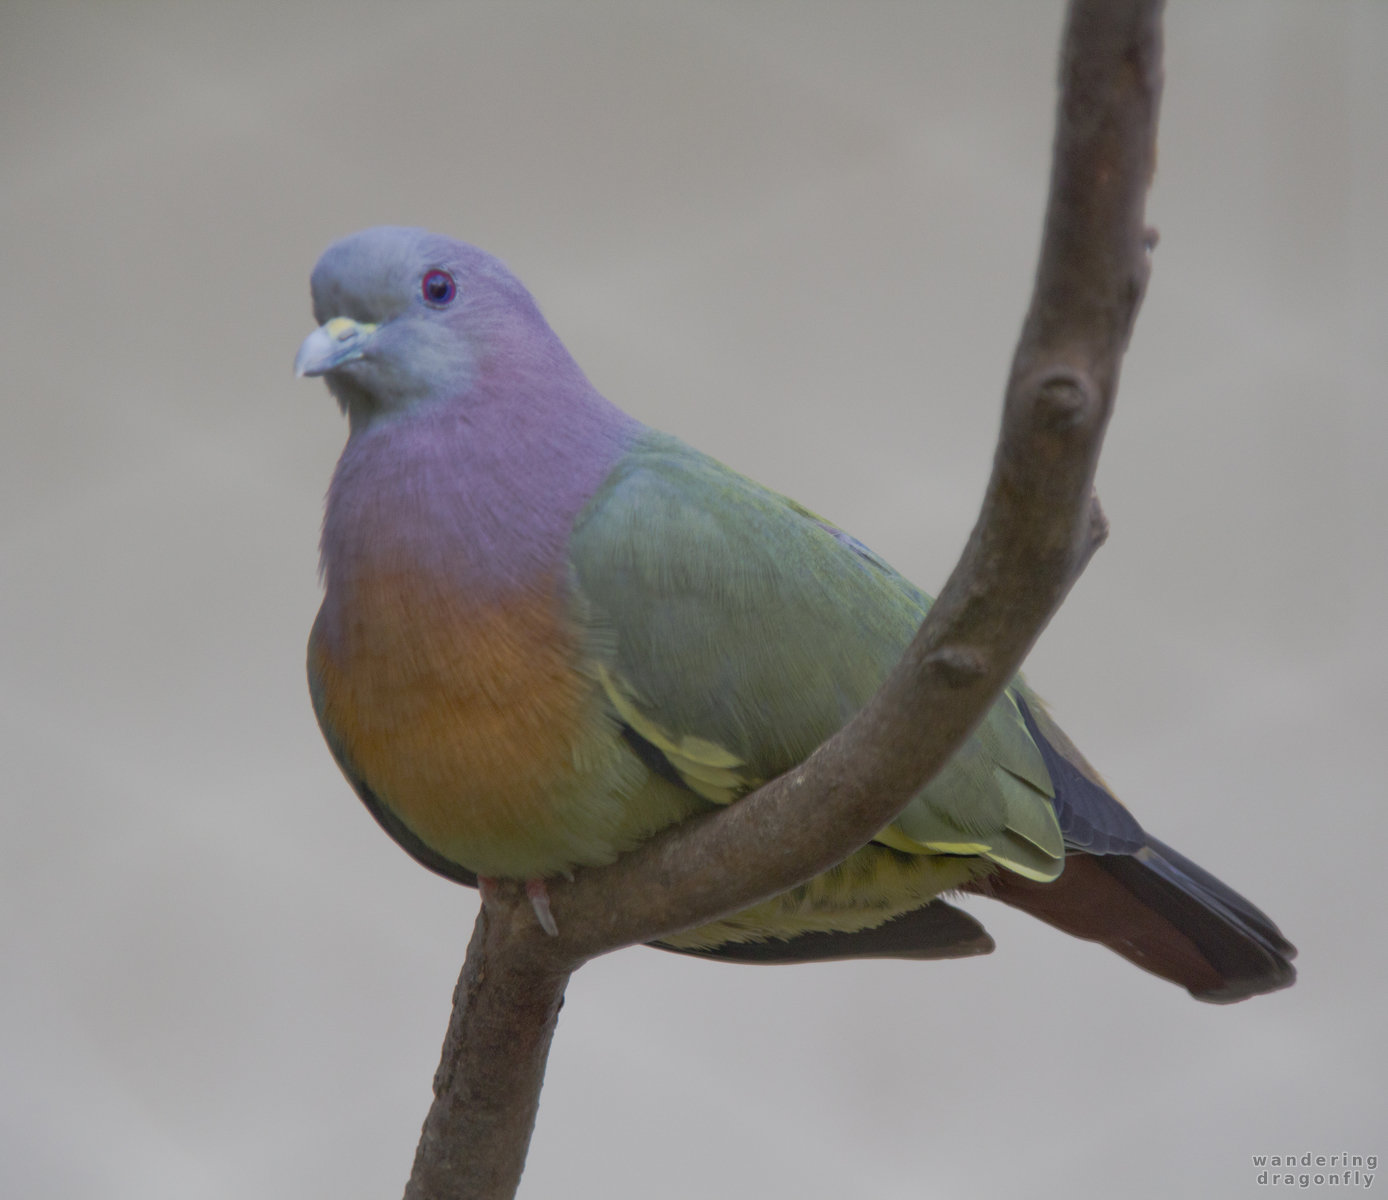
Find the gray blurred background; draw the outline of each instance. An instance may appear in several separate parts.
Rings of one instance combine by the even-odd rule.
[[[1028,294],[1044,197],[1061,3],[924,3],[81,3],[7,1],[0,10],[0,341],[5,397],[0,454],[0,1194],[19,1198],[282,1198],[398,1196],[408,1170],[476,898],[418,868],[369,820],[320,745],[303,682],[322,495],[346,430],[320,382],[294,382],[289,365],[310,324],[306,277],[329,240],[374,222],[421,224],[482,244],[511,263],[600,388],[621,405],[836,519],[932,591],[942,583],[972,523],[990,459],[1002,383]],[[991,958],[955,963],[736,968],[634,949],[594,963],[575,977],[558,1031],[523,1197],[1219,1197],[1263,1195],[1250,1155],[1385,1152],[1384,593],[1388,4],[1189,0],[1170,5],[1160,170],[1148,213],[1163,234],[1098,480],[1114,533],[1030,659],[1029,677],[1147,826],[1264,905],[1303,950],[1296,989],[1227,1009],[1205,1006],[1113,956],[983,900],[969,902],[1000,943]]]

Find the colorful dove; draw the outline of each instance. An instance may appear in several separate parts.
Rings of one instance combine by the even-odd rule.
[[[931,600],[860,543],[809,511],[623,413],[594,390],[521,284],[491,255],[426,231],[383,226],[331,245],[312,274],[315,329],[299,350],[296,373],[323,377],[349,419],[349,436],[328,493],[320,556],[326,596],[308,642],[312,703],[333,756],[380,825],[424,866],[469,885],[498,876],[526,881],[541,923],[550,924],[544,880],[610,861],[667,825],[737,799],[801,761],[870,698],[917,629]],[[758,906],[657,944],[725,960],[796,961],[867,956],[942,958],[987,952],[993,944],[977,921],[938,897],[959,889],[993,895],[1077,936],[1098,941],[1206,1001],[1227,1002],[1292,984],[1294,949],[1265,915],[1217,879],[1142,831],[1019,677],[947,766],[868,844],[822,876]]]

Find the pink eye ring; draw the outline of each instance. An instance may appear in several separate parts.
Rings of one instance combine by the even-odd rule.
[[[447,271],[435,268],[429,271],[423,276],[421,290],[424,300],[430,304],[441,307],[451,303],[455,297],[457,289],[454,279]]]

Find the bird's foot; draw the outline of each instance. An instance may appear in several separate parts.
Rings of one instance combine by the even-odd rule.
[[[558,937],[558,927],[551,911],[547,888],[543,877],[526,880],[525,889],[538,923],[547,935],[554,937]],[[494,877],[477,876],[477,884],[480,897],[484,905],[496,894],[497,881]]]

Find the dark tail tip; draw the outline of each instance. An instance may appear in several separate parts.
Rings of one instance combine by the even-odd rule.
[[[1297,951],[1267,915],[1208,872],[1158,840],[1149,838],[1147,845],[1133,855],[1111,855],[1096,859],[1098,866],[1147,907],[1160,913],[1195,945],[1220,978],[1213,986],[1203,983],[1188,987],[1194,998],[1213,1003],[1229,1003],[1290,986],[1297,977],[1291,962]]]
[[[1102,943],[1140,967],[1186,988],[1194,998],[1211,1003],[1229,1003],[1292,985],[1297,975],[1290,961],[1297,952],[1266,915],[1212,875],[1158,841],[1152,839],[1134,854],[1071,854],[1060,878],[1049,884],[1036,883],[1003,871],[969,887],[1027,912],[1072,935]]]

